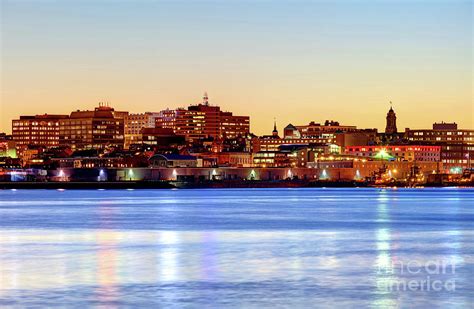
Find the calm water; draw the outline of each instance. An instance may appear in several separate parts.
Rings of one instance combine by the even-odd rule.
[[[243,307],[247,308],[280,307],[452,307],[466,308],[474,304],[474,189],[415,189],[389,190],[367,189],[256,189],[252,190],[184,190],[86,191],[0,190],[0,307],[91,307],[110,308],[148,306],[160,307],[203,308]]]

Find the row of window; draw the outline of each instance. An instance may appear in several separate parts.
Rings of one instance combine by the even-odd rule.
[[[474,131],[419,131],[417,132],[412,132],[408,133],[417,136],[425,136],[423,135],[430,136],[447,135],[449,136],[453,135],[457,135],[462,136],[462,135],[469,136],[474,136]]]
[[[59,123],[57,122],[37,122],[19,121],[13,121],[13,124],[11,124],[15,127],[22,127],[39,126],[37,125],[46,126],[59,126]]]

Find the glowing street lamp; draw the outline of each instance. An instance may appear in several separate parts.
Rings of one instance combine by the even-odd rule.
[[[388,153],[385,149],[381,149],[374,157],[374,158],[384,160],[393,160],[394,158],[393,156]]]
[[[321,171],[321,177],[319,178],[324,179],[328,179],[328,174],[326,170],[327,169],[323,169],[322,173]]]
[[[106,180],[105,177],[105,173],[104,169],[100,169],[99,172],[98,181]]]

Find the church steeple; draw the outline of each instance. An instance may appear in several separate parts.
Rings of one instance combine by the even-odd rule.
[[[272,136],[276,137],[278,136],[278,132],[276,124],[276,119],[274,119],[274,128],[272,132]]]
[[[396,118],[397,120],[396,114],[393,109],[391,100],[390,103],[390,109],[387,114],[386,119],[386,126],[385,133],[388,134],[393,134],[397,133]]]

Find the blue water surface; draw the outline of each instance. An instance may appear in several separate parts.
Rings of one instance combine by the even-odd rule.
[[[455,188],[411,189],[323,189],[150,190],[0,190],[0,307],[76,307],[119,308],[154,307],[189,308],[305,308],[311,307],[412,308],[473,307],[474,290],[474,190]]]

